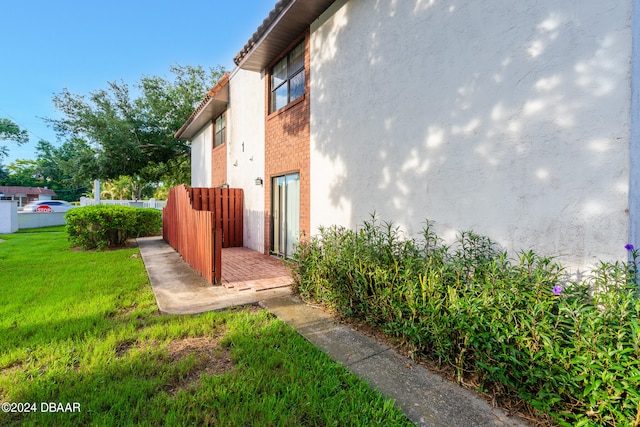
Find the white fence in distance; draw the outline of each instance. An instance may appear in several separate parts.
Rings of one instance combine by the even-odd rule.
[[[101,199],[98,203],[93,199],[84,197],[80,197],[80,206],[88,206],[97,204],[112,205],[121,205],[126,206],[157,209],[161,210],[165,207],[167,202],[163,200],[157,200],[153,199],[145,200],[109,200]]]
[[[16,232],[18,229],[37,228],[48,226],[64,225],[66,221],[64,217],[66,213],[58,212],[22,212],[18,210],[17,201],[8,201],[2,200],[0,203],[0,234],[7,234]],[[152,208],[162,210],[166,205],[166,201],[162,201],[152,199],[148,200],[137,201],[129,200],[102,200],[101,204],[115,204],[136,207]],[[82,197],[80,201],[81,206],[95,205],[95,200]]]

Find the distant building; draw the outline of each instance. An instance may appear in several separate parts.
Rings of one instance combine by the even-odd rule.
[[[46,188],[36,187],[5,186],[4,186],[0,186],[0,200],[18,200],[18,207],[22,207],[34,200],[50,200],[57,195],[54,191]]]

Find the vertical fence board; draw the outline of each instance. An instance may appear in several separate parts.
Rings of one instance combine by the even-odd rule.
[[[207,210],[214,212],[215,212],[215,202],[216,198],[214,189],[213,188],[209,188],[208,191],[209,202]]]
[[[236,234],[238,238],[241,245],[243,244],[244,232],[244,196],[243,198],[244,193],[242,189],[238,189],[238,194],[240,202],[236,208],[236,217],[237,215],[236,224]]]
[[[230,193],[230,202],[229,217],[230,221],[229,225],[230,229],[230,233],[233,238],[231,244],[235,246],[237,237],[236,234],[237,209],[237,205],[239,201],[237,197],[237,192],[234,188]]]
[[[222,262],[221,258],[222,248],[222,233],[220,229],[214,229],[212,234],[214,237],[213,241],[214,253],[214,260],[213,279],[214,283],[219,284],[221,283],[221,270]]]
[[[214,227],[217,229],[222,229],[222,214],[223,210],[222,206],[222,190],[223,189],[219,188],[214,189],[216,202],[215,203],[215,208],[214,210],[216,214]],[[225,237],[222,231],[220,237],[222,241],[223,247],[225,243]]]
[[[235,189],[235,195],[236,199],[234,220],[235,228],[234,232],[235,240],[235,246],[242,246],[243,242],[243,218],[244,214],[243,201],[243,189]]]
[[[201,189],[199,188],[193,188],[193,192],[192,203],[193,209],[197,210],[201,210],[202,203],[201,196]]]
[[[201,210],[206,211],[208,211],[209,201],[209,193],[208,189],[204,188],[202,189],[201,190]]]
[[[222,189],[222,209],[221,216],[222,220],[223,240],[223,247],[229,247],[230,236],[229,231],[229,219],[228,215],[229,205],[229,189]]]
[[[235,189],[230,189],[229,194],[229,201],[228,206],[229,204],[228,215],[228,224],[230,240],[229,242],[230,246],[234,246],[236,244],[235,227],[235,220],[236,204],[237,202]]]

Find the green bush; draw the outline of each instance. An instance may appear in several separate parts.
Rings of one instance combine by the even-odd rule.
[[[108,247],[122,246],[131,238],[157,234],[162,228],[161,212],[154,209],[138,208],[116,205],[93,205],[69,210],[66,214],[66,232],[71,243],[86,249],[104,249]]]
[[[528,252],[521,253],[518,259],[511,259],[487,238],[470,232],[461,233],[456,243],[447,248],[432,231],[430,222],[426,226],[421,239],[407,239],[391,224],[378,222],[375,216],[355,231],[336,227],[322,229],[319,235],[300,245],[291,264],[297,292],[305,299],[326,304],[343,314],[374,324],[414,347],[415,351],[453,369],[459,382],[473,383],[498,399],[516,397],[536,409],[550,415],[556,423],[566,426],[633,425],[640,407],[640,310],[635,263],[601,263],[584,281],[570,281],[562,267],[551,259]]]
[[[131,237],[138,237],[155,235],[162,231],[162,214],[160,210],[148,208],[135,208],[136,225],[135,228],[136,234]]]

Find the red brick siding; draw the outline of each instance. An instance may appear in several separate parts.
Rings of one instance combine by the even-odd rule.
[[[227,183],[227,144],[225,143],[217,147],[213,148],[212,153],[212,178],[211,182],[212,187],[218,187],[222,185]]]
[[[270,79],[268,74],[266,79],[265,102],[266,113],[265,134],[265,178],[264,182],[265,192],[265,253],[269,253],[271,242],[271,186],[273,177],[296,172],[300,173],[300,230],[301,236],[309,236],[310,224],[310,85],[309,31],[304,35],[305,45],[305,94],[288,105],[273,113],[269,114]],[[281,54],[286,54],[301,41],[297,41]],[[281,55],[274,63],[282,57]]]

